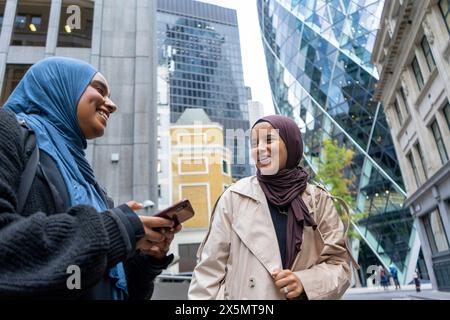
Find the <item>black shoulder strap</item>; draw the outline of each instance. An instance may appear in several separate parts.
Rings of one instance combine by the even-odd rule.
[[[32,153],[27,162],[24,170],[22,173],[20,185],[17,194],[18,203],[17,210],[18,213],[21,213],[24,207],[30,191],[32,183],[34,179],[36,174],[39,161],[39,149],[36,144],[36,140],[34,132],[26,126],[25,122],[20,122],[22,130],[24,142],[23,144],[25,152],[28,146],[31,146],[33,149]]]

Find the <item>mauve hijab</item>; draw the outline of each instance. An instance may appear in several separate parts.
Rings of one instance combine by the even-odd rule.
[[[302,242],[304,225],[316,229],[317,225],[309,213],[309,211],[301,196],[307,186],[308,175],[304,169],[299,164],[303,155],[303,143],[301,133],[298,127],[294,121],[288,117],[277,115],[272,115],[264,117],[257,121],[253,127],[262,122],[268,122],[278,131],[281,138],[286,146],[288,155],[287,159],[286,168],[280,170],[274,175],[262,175],[259,169],[256,175],[259,183],[269,202],[278,207],[288,207],[288,213],[286,247],[286,264],[288,268],[291,268],[296,256],[300,250]]]

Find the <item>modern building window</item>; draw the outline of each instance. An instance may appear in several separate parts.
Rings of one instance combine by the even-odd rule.
[[[23,77],[26,72],[31,66],[30,64],[8,64],[6,67],[4,80],[0,102],[0,106],[3,106],[6,101],[12,92]]]
[[[22,46],[45,46],[46,42],[51,1],[49,0],[38,1],[24,0],[19,0],[18,2],[11,41],[11,45]]]
[[[450,0],[440,0],[438,4],[439,4],[440,11],[442,15],[443,19],[449,33],[450,33]]]
[[[422,39],[421,43],[421,47],[424,55],[430,72],[435,68],[436,64],[432,53],[431,48],[428,41],[426,36],[425,35]]]
[[[444,108],[443,109],[444,116],[446,120],[448,127],[449,131],[450,129],[450,104],[447,100],[447,102]]]
[[[60,19],[58,40],[57,47],[68,47],[91,48],[92,44],[93,17],[94,13],[94,1],[86,0],[62,0],[61,16]]]
[[[418,142],[415,146],[416,151],[419,156],[420,161],[421,163],[422,171],[424,175],[425,179],[428,179],[426,163],[419,143]]]
[[[223,160],[222,163],[222,169],[225,174],[229,174],[228,169],[228,164],[226,160]]]
[[[417,167],[412,153],[411,151],[407,156],[408,160],[413,171],[416,183],[417,188],[418,187],[421,185],[421,181]]]
[[[397,101],[394,101],[394,109],[396,113],[398,121],[400,126],[403,124],[403,118],[399,105]]]
[[[158,194],[158,198],[161,198],[162,194],[161,184],[158,184],[158,191],[157,189]]]
[[[432,254],[435,254],[440,252],[449,251],[449,245],[445,230],[442,221],[439,210],[437,209],[422,217],[423,222],[430,245]]]
[[[437,120],[434,120],[430,127],[434,137],[438,150],[442,163],[443,164],[445,164],[448,160],[448,155],[441,132],[438,125]]]
[[[406,113],[409,114],[410,110],[409,112],[409,106],[407,98],[404,90],[403,87],[400,87],[400,96],[401,94],[403,105],[404,103]]]
[[[411,66],[417,83],[420,91],[423,89],[424,85],[424,80],[418,61],[416,56],[412,62]]]

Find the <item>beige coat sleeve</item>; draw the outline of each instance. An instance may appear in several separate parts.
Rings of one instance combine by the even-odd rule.
[[[351,274],[349,264],[349,255],[347,251],[345,241],[344,226],[335,207],[333,200],[327,193],[317,188],[316,190],[318,201],[315,217],[319,232],[320,232],[324,241],[324,247],[316,264],[312,267],[308,269],[295,272],[295,273],[302,283],[306,294],[310,300],[333,299],[338,299],[343,295],[350,284]]]
[[[198,254],[199,261],[194,270],[188,294],[188,299],[196,300],[205,299],[217,299],[221,283],[224,279],[226,274],[226,264],[229,256],[230,244],[231,225],[225,205],[226,199],[229,192],[228,189],[219,200],[212,215],[210,229],[199,249]]]

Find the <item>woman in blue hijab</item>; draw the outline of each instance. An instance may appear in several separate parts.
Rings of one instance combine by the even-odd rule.
[[[137,216],[133,211],[143,207],[133,201],[115,208],[110,205],[111,201],[97,183],[92,169],[85,157],[86,139],[93,139],[103,135],[110,116],[118,109],[111,99],[108,81],[88,63],[69,58],[55,57],[42,60],[31,67],[13,92],[0,112],[0,215],[0,296],[30,296],[67,298],[108,299],[147,298],[151,295],[154,277],[170,264],[174,256],[166,254],[174,235],[180,228],[172,228],[173,222],[162,218]],[[13,143],[21,140],[18,119],[34,132],[40,155],[40,164],[22,213],[17,211],[17,193],[29,153],[21,143]],[[73,289],[68,283],[68,271],[71,266],[79,267],[81,275],[80,284]],[[158,227],[163,227],[160,232],[153,231]]]

